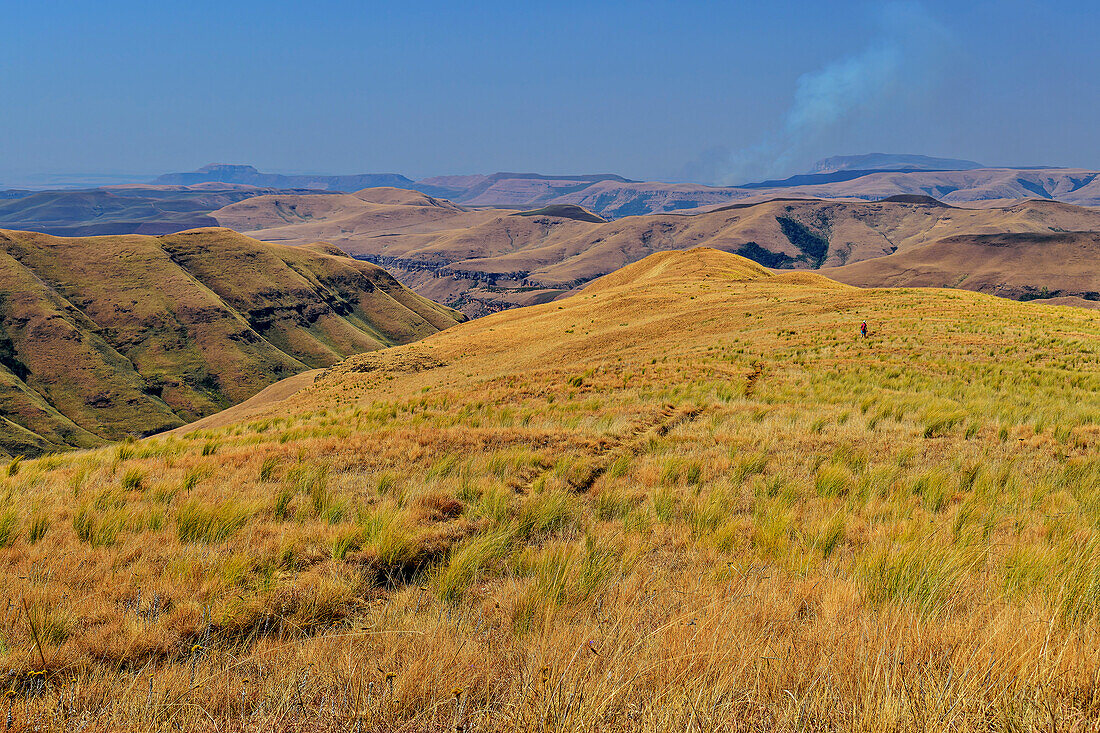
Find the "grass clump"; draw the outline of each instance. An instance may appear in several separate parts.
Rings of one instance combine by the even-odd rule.
[[[32,518],[28,534],[28,542],[33,545],[45,537],[50,527],[50,521],[48,515],[41,513],[36,515]]]
[[[942,613],[957,600],[962,588],[961,584],[966,572],[972,564],[955,552],[929,547],[922,544],[914,544],[892,552],[880,551],[865,563],[861,577],[868,599],[878,603],[891,602],[913,607],[923,615],[934,615]]]
[[[110,547],[116,543],[121,524],[117,519],[104,518],[88,507],[82,507],[73,519],[73,526],[79,540],[93,548]]]
[[[948,435],[966,419],[966,413],[958,410],[952,411],[931,411],[925,416],[923,438],[943,437]]]
[[[19,527],[18,516],[14,508],[8,508],[0,512],[0,547],[9,547],[18,539],[19,533]]]
[[[479,577],[510,552],[514,541],[513,534],[505,529],[493,532],[470,539],[451,551],[446,562],[435,577],[435,584],[441,600],[447,603],[454,603],[462,599],[468,588],[476,582]]]
[[[190,502],[180,508],[176,521],[177,533],[179,540],[186,543],[200,542],[210,544],[221,542],[229,538],[245,525],[249,515],[246,510],[232,502],[228,502],[213,506],[205,506],[197,502]]]
[[[844,467],[833,464],[827,464],[819,469],[814,478],[814,487],[817,494],[822,497],[841,497],[847,494],[851,485],[851,474]]]
[[[137,468],[131,468],[125,472],[121,480],[121,486],[124,491],[140,491],[144,488],[145,474],[143,471]]]
[[[270,482],[274,480],[275,473],[279,465],[279,458],[272,456],[265,458],[261,465],[258,476],[259,481],[266,483]]]

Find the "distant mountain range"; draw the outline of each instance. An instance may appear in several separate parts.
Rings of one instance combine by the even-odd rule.
[[[878,170],[966,170],[988,167],[974,161],[950,158],[941,158],[922,155],[872,153],[859,155],[835,156],[818,161],[809,172],[819,174],[855,170],[865,171]]]
[[[969,160],[877,153],[829,158],[819,162],[811,172],[782,179],[720,187],[688,183],[638,182],[611,173],[556,176],[526,173],[434,177],[416,181],[394,173],[327,176],[264,173],[249,165],[209,165],[193,172],[164,174],[151,183],[75,190],[28,191],[15,189],[0,192],[0,226],[67,236],[134,233],[162,234],[214,224],[212,211],[260,195],[342,193],[380,187],[412,190],[468,208],[538,209],[549,206],[580,206],[604,219],[668,212],[700,212],[734,203],[754,203],[779,198],[812,198],[853,201],[873,201],[899,195],[928,196],[952,204],[1004,205],[1018,199],[1040,198],[1085,206],[1100,206],[1100,171],[1068,168],[990,168]]]

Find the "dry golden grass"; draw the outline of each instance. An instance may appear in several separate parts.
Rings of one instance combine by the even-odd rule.
[[[503,313],[447,330],[420,343],[346,360],[305,390],[240,424],[14,464],[0,476],[0,675],[14,730],[704,730],[1095,730],[1100,706],[1100,316],[1081,309],[1027,305],[964,292],[846,289],[821,278],[779,279],[731,255],[701,250],[658,255],[622,277],[562,302]]]

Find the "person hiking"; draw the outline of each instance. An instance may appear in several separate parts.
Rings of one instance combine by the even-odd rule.
[[[866,321],[862,321],[860,328],[861,336],[866,339],[867,335],[868,329]]]

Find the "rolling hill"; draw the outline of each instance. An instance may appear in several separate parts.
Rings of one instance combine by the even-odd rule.
[[[218,208],[258,195],[282,193],[307,194],[307,191],[283,191],[279,189],[240,185],[214,184],[198,184],[189,186],[151,185],[130,185],[84,190],[32,191],[16,191],[9,197],[0,199],[0,227],[40,232],[60,236],[89,236],[123,234],[167,234],[193,228],[217,226],[208,213]]]
[[[1052,721],[1089,721],[1099,716],[1096,589],[1100,580],[1100,431],[1100,314],[947,290],[854,288],[809,272],[774,273],[731,253],[694,249],[657,253],[607,276],[567,300],[494,314],[401,347],[350,357],[278,400],[204,427],[86,452],[12,464],[0,477],[4,497],[0,587],[25,610],[5,627],[0,656],[15,726],[46,717],[65,728],[91,718],[103,729],[412,730],[1041,730]]]
[[[888,256],[821,270],[827,276],[849,283],[866,287],[946,287],[967,289],[1020,300],[1076,298],[1100,306],[1100,282],[1097,266],[1100,261],[1100,231],[1082,232],[1020,233],[1014,232],[947,236]]]
[[[36,233],[0,230],[0,450],[13,455],[32,455],[69,446],[84,447],[173,428],[246,399],[273,382],[304,370],[327,366],[350,354],[415,340],[454,324],[461,316],[407,290],[384,271],[324,245],[293,248],[263,243],[225,229],[196,229],[162,237],[132,235],[88,238],[59,238]]]
[[[1038,257],[1044,248],[1026,246],[1048,235],[1070,232],[1100,232],[1100,211],[1037,199],[981,209],[951,207],[928,197],[904,195],[876,203],[783,199],[751,204],[732,204],[695,215],[657,214],[605,221],[583,208],[558,205],[527,212],[501,210],[471,211],[419,193],[370,188],[359,193],[318,196],[262,196],[228,206],[211,214],[219,223],[267,241],[298,245],[324,240],[355,256],[382,265],[419,293],[475,316],[508,307],[548,301],[654,252],[704,246],[740,254],[769,267],[811,269],[842,266],[896,255],[883,266],[914,261],[913,248],[952,237],[1016,234],[1015,246],[1002,251],[991,267],[1004,269],[999,283],[1011,279],[1019,287],[998,291],[1008,295],[1051,293],[1091,298],[1100,290],[1100,270],[1079,258]],[[874,263],[858,269],[836,271],[835,277],[870,284]],[[934,283],[990,290],[985,279],[966,280],[961,270],[946,281]]]

